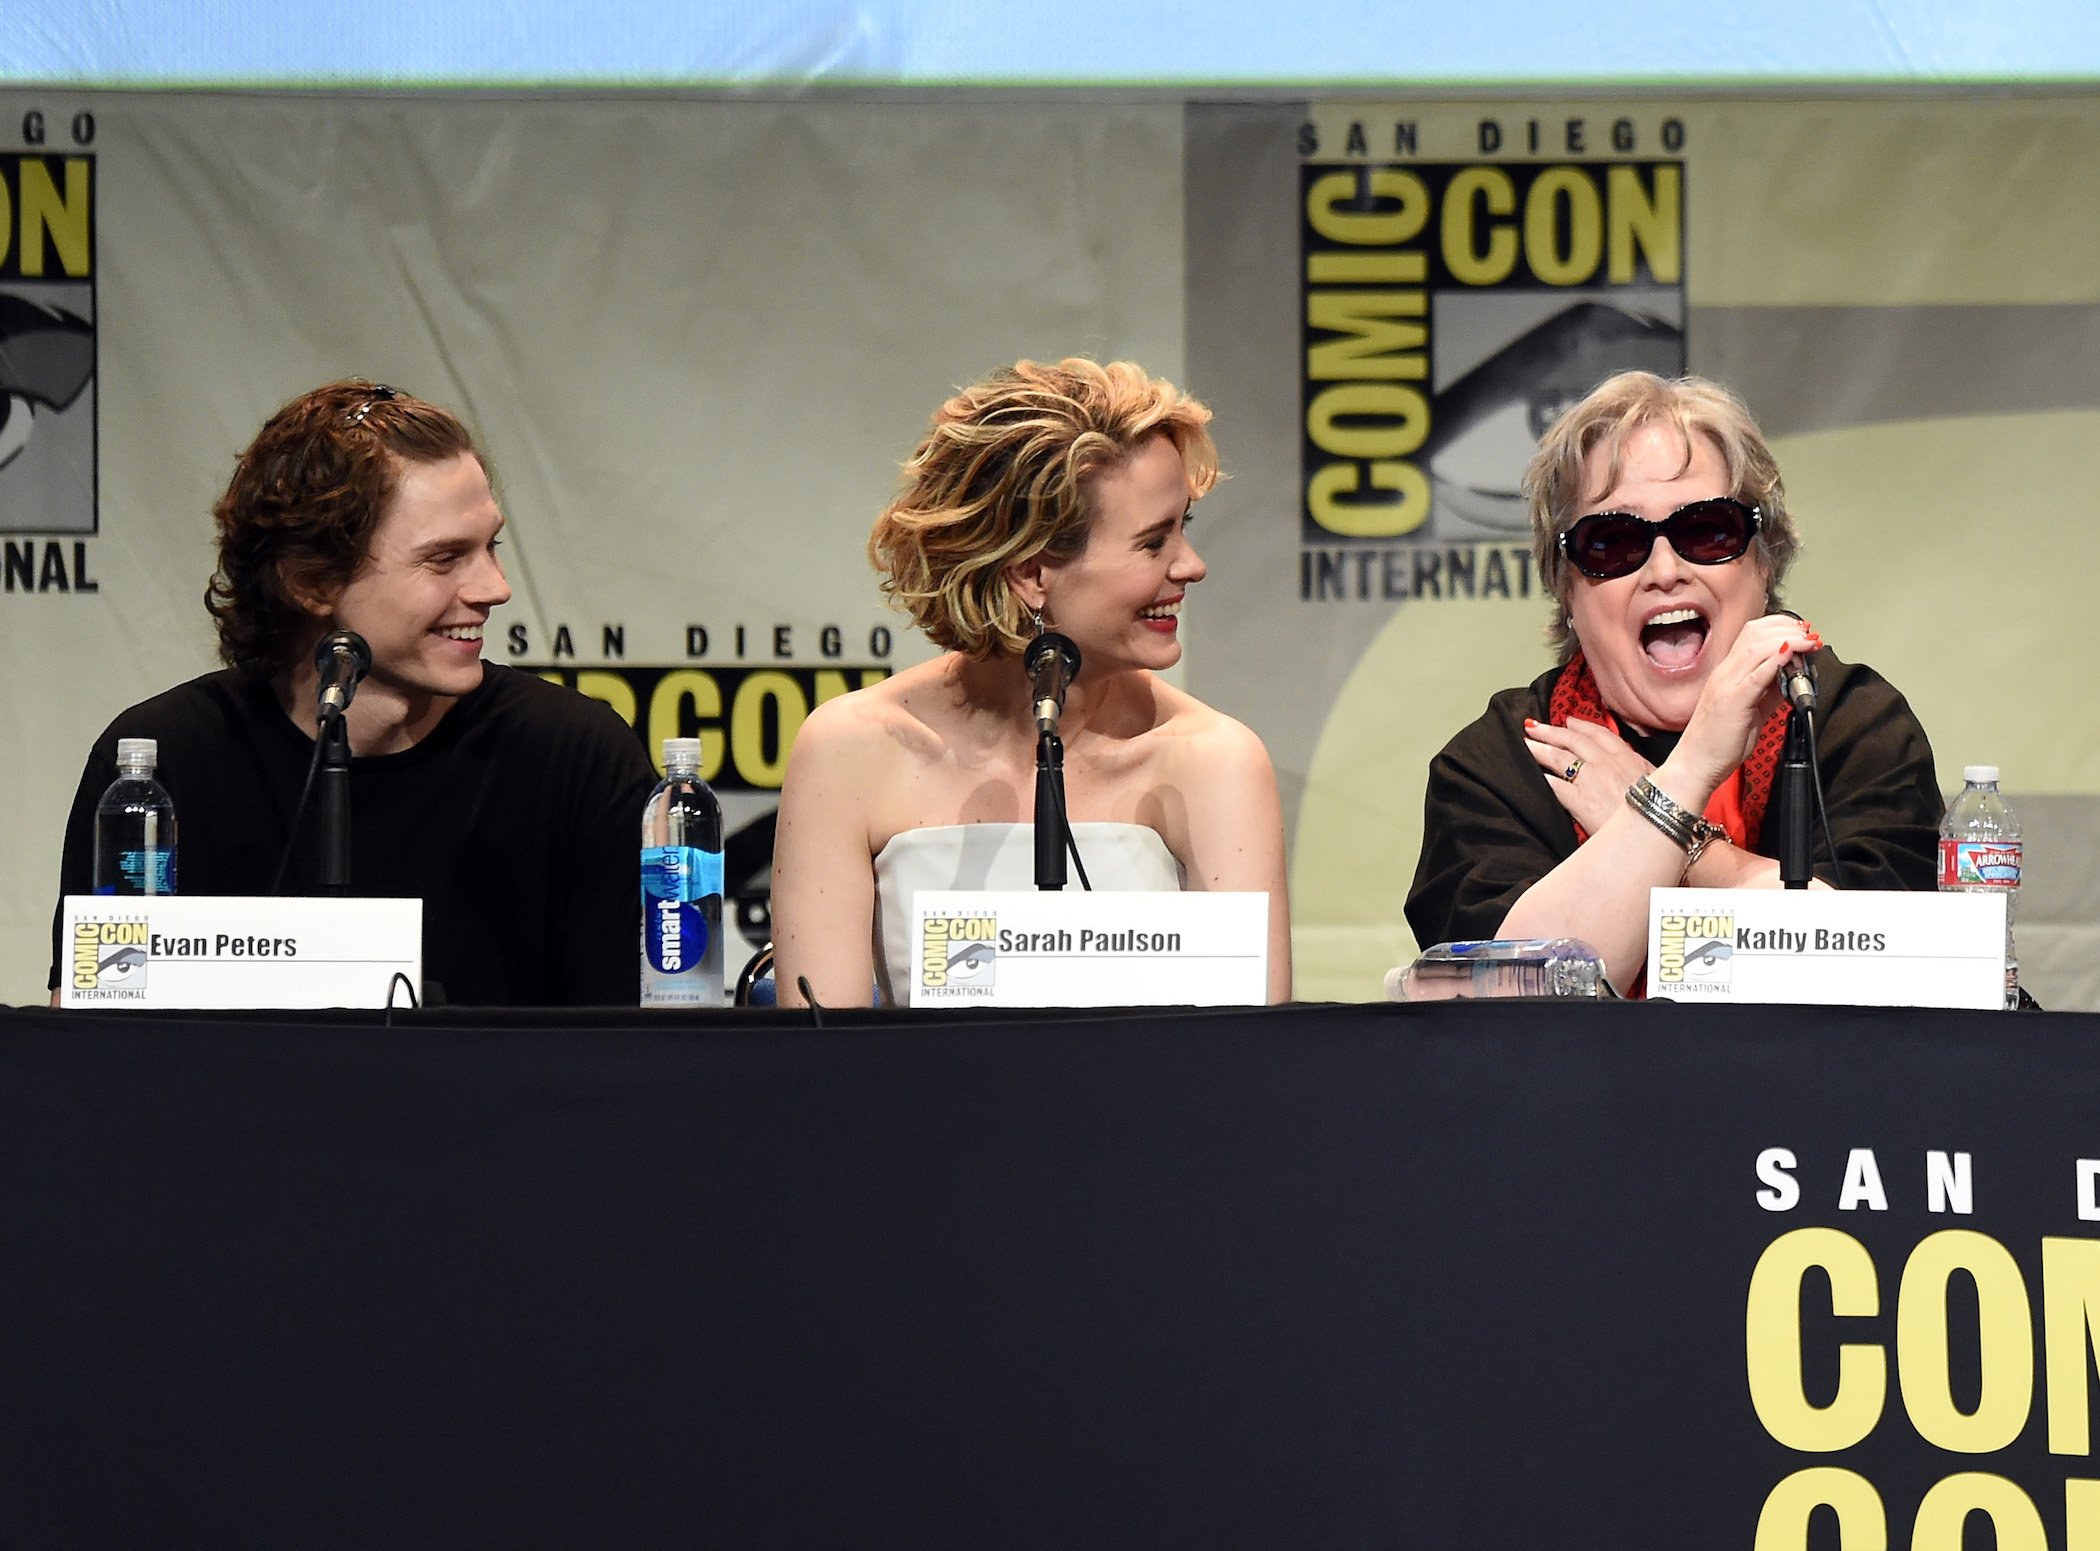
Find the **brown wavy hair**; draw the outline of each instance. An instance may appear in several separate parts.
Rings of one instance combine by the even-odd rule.
[[[1684,439],[1688,463],[1695,435],[1707,436],[1721,456],[1731,496],[1761,510],[1764,522],[1750,552],[1766,578],[1768,608],[1779,606],[1783,581],[1798,552],[1799,538],[1775,459],[1746,404],[1726,387],[1697,375],[1668,379],[1641,370],[1613,375],[1564,413],[1546,432],[1522,479],[1521,490],[1528,501],[1535,557],[1541,582],[1555,603],[1546,634],[1560,661],[1567,662],[1575,650],[1568,601],[1575,574],[1558,548],[1559,534],[1584,514],[1590,496],[1584,487],[1584,460],[1599,446],[1606,448],[1605,490],[1617,486],[1629,437],[1650,424],[1674,428]]]
[[[1011,592],[1008,569],[1041,555],[1068,560],[1084,550],[1093,516],[1087,481],[1128,462],[1155,436],[1166,436],[1182,458],[1191,501],[1208,492],[1219,478],[1216,450],[1206,427],[1212,414],[1204,405],[1132,363],[1070,358],[1051,365],[1024,360],[959,393],[941,406],[905,468],[900,492],[876,520],[867,548],[884,592],[936,645],[980,659],[1022,651],[1032,632],[1028,611]]]
[[[231,667],[267,678],[288,665],[314,627],[315,617],[303,601],[329,597],[353,578],[365,560],[372,534],[396,493],[406,465],[445,461],[464,452],[488,464],[462,422],[442,408],[373,382],[349,379],[309,391],[277,410],[238,458],[231,482],[214,507],[219,563],[204,598],[217,624],[221,658]]]

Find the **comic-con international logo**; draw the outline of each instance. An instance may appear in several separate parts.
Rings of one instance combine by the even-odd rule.
[[[1659,918],[1654,989],[1693,993],[1726,991],[1730,987],[1735,938],[1735,919],[1732,914],[1670,913]]]
[[[74,930],[71,967],[73,992],[91,999],[120,1000],[143,997],[147,981],[150,943],[149,924],[143,919],[77,921]]]
[[[991,990],[996,981],[999,937],[997,917],[993,913],[955,916],[931,916],[925,921],[918,972],[921,990],[934,997],[966,997]]]
[[[83,151],[0,153],[0,534],[93,534],[96,530],[97,415],[96,398],[95,157]],[[72,546],[15,542],[5,545],[5,586],[8,591],[87,590],[83,554]]]
[[[1302,472],[1300,597],[1338,601],[1527,596],[1536,590],[1519,479],[1544,430],[1563,409],[1613,372],[1634,367],[1675,375],[1685,366],[1684,165],[1680,160],[1396,162],[1306,160],[1300,167],[1302,278]]]

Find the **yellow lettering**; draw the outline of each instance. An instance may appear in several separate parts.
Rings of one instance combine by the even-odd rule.
[[[2048,1444],[2050,1453],[2083,1456],[2092,1452],[2088,1403],[2088,1354],[2100,1340],[2100,1241],[2046,1237],[2042,1238],[2043,1322],[2047,1393]]]
[[[1899,1382],[1906,1411],[1922,1439],[1954,1453],[1991,1453],[2008,1446],[2024,1427],[2032,1402],[2034,1355],[2027,1293],[2021,1273],[2007,1250],[1992,1239],[1970,1230],[1945,1230],[1923,1239],[1908,1258],[1899,1291],[1896,1325]],[[1981,1393],[1974,1413],[1958,1411],[1950,1390],[1947,1313],[1948,1281],[1957,1270],[1972,1278],[1978,1296]]]
[[[2004,1477],[1982,1473],[1958,1473],[1935,1483],[1920,1502],[1910,1543],[1911,1551],[1963,1551],[1965,1522],[1972,1512],[1981,1511],[1991,1519],[1995,1551],[2047,1551],[2047,1539],[2036,1508],[2022,1490]]]
[[[1411,241],[1427,223],[1431,202],[1427,189],[1418,176],[1400,167],[1370,168],[1362,180],[1365,193],[1397,204],[1397,210],[1373,211],[1343,208],[1361,202],[1359,176],[1355,171],[1334,171],[1316,179],[1307,194],[1307,218],[1314,231],[1331,241],[1356,246],[1393,246]]]
[[[1548,285],[1566,286],[1584,283],[1596,274],[1603,249],[1603,220],[1600,196],[1594,183],[1581,170],[1571,167],[1553,167],[1543,171],[1528,189],[1525,207],[1525,247],[1533,272]],[[1564,229],[1559,218],[1561,199],[1565,198],[1568,218]],[[1564,230],[1566,238],[1565,249],[1560,242]]]
[[[1769,1244],[1752,1272],[1746,1314],[1746,1364],[1753,1407],[1769,1435],[1784,1446],[1806,1452],[1835,1452],[1864,1440],[1880,1416],[1886,1395],[1887,1355],[1876,1344],[1840,1344],[1838,1393],[1827,1407],[1809,1402],[1803,1385],[1800,1311],[1801,1283],[1809,1268],[1820,1268],[1830,1277],[1832,1313],[1839,1317],[1873,1316],[1879,1309],[1878,1286],[1871,1257],[1859,1241],[1837,1230],[1817,1227],[1792,1230]]]
[[[2100,1479],[2068,1478],[2065,1483],[2066,1551],[2100,1551]]]
[[[664,674],[651,693],[647,742],[650,749],[660,749],[665,738],[684,735],[681,708],[689,705],[698,724],[696,732],[702,744],[699,774],[711,783],[721,772],[726,754],[726,740],[719,723],[723,708],[719,685],[711,674],[696,669],[683,669]]]
[[[801,686],[787,673],[770,670],[753,673],[739,685],[732,710],[730,736],[731,755],[739,775],[753,787],[777,789],[781,785],[793,741],[810,710]],[[765,718],[769,705],[776,719],[776,731],[771,752],[766,749]]]
[[[1315,472],[1308,484],[1307,509],[1317,523],[1327,531],[1354,538],[1396,537],[1415,530],[1427,519],[1432,495],[1427,476],[1412,463],[1383,459],[1362,466],[1352,463],[1330,463]],[[1346,500],[1362,490],[1361,468],[1368,468],[1371,488],[1393,492],[1397,499],[1373,501]]]
[[[947,959],[947,943],[949,923],[947,919],[935,917],[926,920],[922,942],[922,983],[930,987],[944,985]]]
[[[1344,337],[1315,343],[1307,350],[1307,377],[1314,380],[1381,378],[1424,379],[1428,373],[1423,351],[1429,335],[1425,325],[1388,320],[1424,316],[1426,302],[1422,291],[1333,291],[1307,293],[1307,324],[1312,328],[1333,331]]]
[[[1629,284],[1637,277],[1638,255],[1645,254],[1653,280],[1659,284],[1676,284],[1682,276],[1681,169],[1673,164],[1654,167],[1654,193],[1652,201],[1635,168],[1617,163],[1607,170],[1607,276],[1613,285]]]
[[[90,197],[89,164],[84,158],[68,158],[65,163],[65,193],[62,199],[46,162],[28,157],[20,161],[20,270],[26,278],[44,275],[47,237],[50,247],[56,251],[63,272],[70,277],[86,277],[91,271]]]
[[[1420,251],[1403,250],[1394,252],[1336,251],[1317,252],[1306,256],[1306,280],[1315,285],[1421,285],[1427,278],[1427,256]]]
[[[1833,1467],[1815,1467],[1790,1474],[1774,1487],[1761,1510],[1754,1538],[1754,1551],[1801,1551],[1809,1545],[1808,1526],[1813,1509],[1829,1506],[1838,1517],[1839,1551],[1887,1551],[1887,1515],[1875,1488],[1857,1473]]]
[[[1507,172],[1496,166],[1465,167],[1453,177],[1446,190],[1441,233],[1445,266],[1465,286],[1496,285],[1513,273],[1518,257],[1518,240],[1508,222],[1492,223],[1485,249],[1479,246],[1475,231],[1475,204],[1481,204],[1490,216],[1507,216],[1515,210],[1515,188]]]
[[[1430,424],[1429,405],[1420,390],[1400,384],[1338,383],[1322,390],[1307,409],[1307,433],[1314,444],[1322,450],[1340,457],[1363,459],[1403,458],[1424,444]],[[1343,424],[1344,417],[1354,421],[1372,421],[1376,424]]]

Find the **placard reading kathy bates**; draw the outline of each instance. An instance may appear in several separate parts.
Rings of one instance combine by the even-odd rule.
[[[1178,1005],[1258,1005],[1266,1002],[1268,897],[1262,892],[1090,892],[1085,891],[927,891],[915,895],[910,1000],[914,1007],[985,1005],[1016,1007]]]
[[[1991,1008],[2004,1004],[2005,901],[2001,896],[1873,891],[1653,889],[1647,962],[1649,995],[1678,1000]]]

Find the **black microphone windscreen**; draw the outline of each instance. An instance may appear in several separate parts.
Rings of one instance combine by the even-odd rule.
[[[363,637],[354,631],[339,630],[322,638],[316,645],[314,656],[316,667],[325,673],[339,655],[349,657],[351,676],[361,679],[371,668],[371,654],[368,644]]]
[[[1054,631],[1044,631],[1032,639],[1024,653],[1024,670],[1032,677],[1039,673],[1055,657],[1062,657],[1067,678],[1076,677],[1080,667],[1080,654],[1075,644],[1062,634]]]

